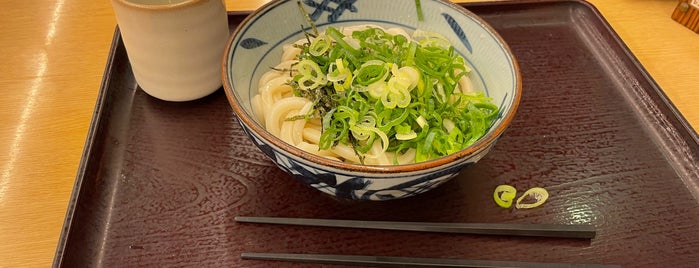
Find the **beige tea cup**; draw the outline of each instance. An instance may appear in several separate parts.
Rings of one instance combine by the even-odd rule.
[[[168,101],[189,101],[207,96],[221,87],[221,61],[226,43],[229,36],[226,9],[224,0],[111,0],[121,34],[136,81],[142,90],[154,97]]]

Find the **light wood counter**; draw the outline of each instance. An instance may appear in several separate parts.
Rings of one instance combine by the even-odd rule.
[[[52,262],[89,127],[116,23],[110,2],[106,0],[57,0],[53,1],[0,1],[0,87],[2,91],[2,104],[0,108],[0,153],[0,179],[0,267],[48,267]],[[592,0],[593,4],[598,8],[639,60],[694,128],[699,130],[699,36],[669,18],[678,2],[673,0],[651,0],[647,1],[623,0],[612,1]],[[251,10],[267,2],[262,0],[227,0],[228,10]]]

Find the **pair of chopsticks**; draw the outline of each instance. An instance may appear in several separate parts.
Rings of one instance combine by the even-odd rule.
[[[343,220],[298,218],[258,217],[240,217],[235,217],[235,221],[243,223],[256,223],[290,225],[370,229],[468,234],[522,236],[591,239],[596,233],[592,225],[523,224],[454,223],[408,222]],[[303,254],[267,253],[244,253],[240,256],[244,259],[283,261],[345,265],[361,265],[383,267],[485,267],[491,268],[498,267],[539,267],[546,268],[569,267],[592,267],[597,268],[620,267],[615,265],[525,262],[452,259],[395,257],[381,256]]]

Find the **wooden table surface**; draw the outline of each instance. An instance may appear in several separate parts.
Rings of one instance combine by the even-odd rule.
[[[7,1],[0,1],[0,88],[2,92],[0,111],[0,153],[0,174],[0,267],[48,267],[52,262],[89,127],[116,23],[110,1],[104,0]],[[591,0],[692,126],[699,130],[699,36],[669,18],[677,4],[677,0],[619,0],[613,1]],[[253,10],[268,1],[262,0],[226,0],[228,10]]]

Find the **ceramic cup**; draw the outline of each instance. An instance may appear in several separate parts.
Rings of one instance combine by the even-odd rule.
[[[226,43],[229,36],[226,9],[224,0],[111,0],[117,21],[136,81],[147,94],[166,101],[188,101],[207,96],[221,87],[221,61]]]

